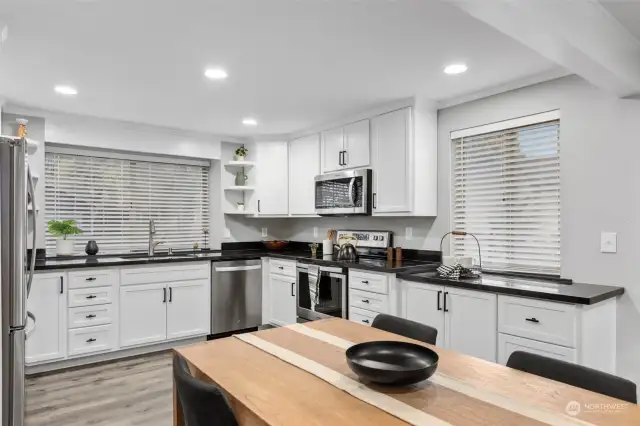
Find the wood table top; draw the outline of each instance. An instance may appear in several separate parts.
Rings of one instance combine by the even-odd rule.
[[[522,426],[550,424],[539,419],[552,417],[557,425],[599,425],[640,426],[640,406],[543,378],[438,347],[422,344],[438,352],[439,368],[433,378],[413,386],[400,388],[368,386],[450,425],[515,425]],[[217,384],[226,394],[240,425],[315,425],[319,426],[390,425],[408,425],[405,421],[359,399],[315,376],[237,338],[229,337],[175,350],[186,358],[196,377]],[[329,368],[353,380],[359,380],[347,365],[344,349],[285,327],[255,332],[255,336]],[[356,343],[379,340],[416,341],[342,319],[329,319],[305,324],[305,326]],[[542,417],[530,413],[544,413]]]

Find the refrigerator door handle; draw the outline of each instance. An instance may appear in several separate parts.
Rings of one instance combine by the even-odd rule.
[[[32,220],[32,247],[30,263],[29,268],[29,277],[27,281],[27,297],[28,299],[31,289],[31,287],[35,271],[36,251],[37,230],[36,229],[36,205],[35,190],[32,175],[29,167],[27,167],[27,171],[28,189],[31,198],[32,212],[31,216]]]
[[[25,333],[26,335],[26,339],[28,339],[31,332],[32,333],[36,327],[36,317],[32,312],[28,311],[27,310],[27,314],[28,318],[31,318],[33,322],[33,326],[31,328],[27,329]]]

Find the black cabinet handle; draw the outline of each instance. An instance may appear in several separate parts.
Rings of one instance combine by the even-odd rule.
[[[371,322],[368,320],[362,320],[363,323],[369,324]]]
[[[163,303],[166,303],[167,299],[167,293],[166,288],[163,288]]]
[[[369,284],[369,281],[367,280],[362,280],[361,282],[364,284]]]
[[[60,278],[60,294],[63,294],[64,292],[64,278],[62,275]]]
[[[444,312],[448,312],[447,305],[447,298],[448,292],[444,292]]]
[[[259,214],[261,210],[260,205],[260,200],[258,200],[258,212]]]
[[[377,194],[375,193],[374,192],[372,196],[373,198],[372,205],[373,203],[373,209],[376,209],[377,207],[376,202],[377,198]]]
[[[86,299],[93,299],[97,297],[96,295],[90,295],[86,296]]]
[[[96,315],[92,314],[90,314],[86,316],[87,319],[91,319],[96,317]]]
[[[169,287],[169,302],[172,302],[172,287]]]
[[[437,294],[437,309],[438,311],[442,310],[441,306],[440,297],[443,292],[442,291],[438,291]]]
[[[279,269],[282,270],[285,268],[282,266],[278,266]]]
[[[367,299],[363,299],[362,302],[363,303],[367,303],[368,304],[371,302]]]
[[[526,321],[534,323],[538,323],[541,322],[534,317],[530,318],[526,318]]]
[[[85,341],[88,343],[91,343],[96,341],[96,339],[92,338],[89,339]]]
[[[295,285],[297,283],[293,282],[295,283],[292,283],[291,290],[291,296],[294,297],[295,297],[295,295],[294,291]]]
[[[92,277],[88,277],[87,279],[86,277],[86,281],[94,281],[98,278]]]

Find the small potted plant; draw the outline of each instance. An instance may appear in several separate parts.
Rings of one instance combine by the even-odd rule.
[[[235,157],[236,161],[244,161],[248,151],[246,147],[242,146],[235,150]]]
[[[72,255],[74,252],[74,241],[66,238],[70,235],[77,235],[83,232],[77,225],[76,220],[64,220],[60,221],[54,220],[48,221],[48,230],[50,234],[58,238],[56,242],[56,255]]]

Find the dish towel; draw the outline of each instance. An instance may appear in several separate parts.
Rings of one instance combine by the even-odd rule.
[[[319,267],[315,265],[309,265],[308,272],[309,289],[310,295],[311,310],[315,312],[315,306],[318,302],[319,292],[318,283],[319,285]]]

